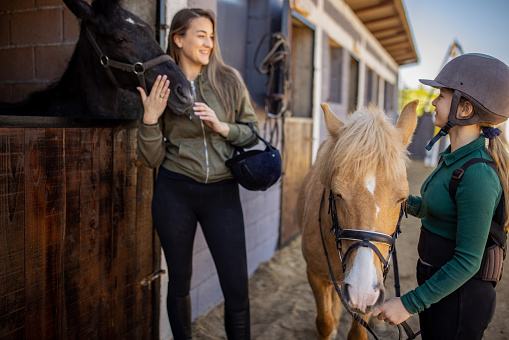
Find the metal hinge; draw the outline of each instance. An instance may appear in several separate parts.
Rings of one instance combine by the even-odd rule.
[[[143,278],[138,282],[138,286],[149,286],[149,290],[151,287],[151,285],[153,281],[154,281],[166,273],[166,271],[162,269],[160,269],[148,275]]]

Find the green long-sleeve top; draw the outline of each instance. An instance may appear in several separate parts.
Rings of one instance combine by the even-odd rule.
[[[424,284],[405,294],[401,298],[403,304],[408,311],[413,314],[422,311],[451,293],[461,286],[479,270],[490,227],[492,217],[502,195],[502,188],[496,172],[488,165],[484,163],[478,163],[469,167],[462,177],[456,195],[456,204],[451,200],[449,193],[449,184],[452,172],[472,158],[483,158],[492,160],[485,150],[485,138],[481,135],[478,139],[450,153],[450,147],[442,153],[443,160],[424,182],[421,188],[421,197],[410,195],[408,199],[408,213],[421,219],[423,227],[438,235],[456,242],[453,258],[449,261]]]

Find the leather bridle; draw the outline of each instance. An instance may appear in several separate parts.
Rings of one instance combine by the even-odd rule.
[[[347,260],[352,251],[359,247],[367,247],[372,249],[379,258],[382,264],[383,275],[384,283],[388,272],[392,255],[394,254],[394,264],[396,296],[399,296],[399,278],[397,274],[397,264],[395,246],[395,241],[401,231],[400,227],[403,215],[407,216],[406,205],[406,201],[402,202],[396,229],[392,235],[371,231],[348,229],[342,229],[339,224],[336,207],[335,196],[331,188],[329,195],[329,201],[328,214],[331,215],[332,223],[332,227],[330,231],[335,235],[336,248],[338,252],[343,272],[345,274]],[[354,319],[364,327],[376,340],[380,340],[366,321],[358,314],[352,311],[345,300],[335,277],[329,258],[324,239],[321,223],[321,212],[325,197],[325,190],[324,188],[320,204],[318,222],[324,252],[333,284],[338,295],[344,307]],[[403,330],[407,336],[407,340],[414,340],[420,333],[420,331],[414,333],[408,324],[405,321],[398,325],[399,339],[403,340]],[[373,242],[386,244],[390,247],[387,259],[386,260],[378,248]],[[347,239],[357,241],[349,247],[343,255],[342,252],[342,241]]]
[[[113,74],[110,68],[114,68],[133,73],[137,75],[140,85],[144,90],[147,95],[148,95],[144,72],[150,69],[165,62],[174,60],[169,55],[163,54],[146,62],[137,62],[133,64],[122,63],[111,59],[102,52],[87,24],[84,22],[86,35],[97,55],[101,64],[107,72],[109,78],[116,87],[121,88],[119,83]]]
[[[401,205],[400,213],[396,229],[392,235],[388,235],[383,233],[372,231],[349,229],[342,229],[339,224],[336,207],[335,195],[331,189],[329,195],[329,203],[328,214],[331,215],[332,221],[332,226],[331,231],[335,236],[335,240],[343,271],[345,272],[348,257],[355,248],[362,247],[371,248],[379,258],[382,264],[384,282],[389,269],[391,257],[393,252],[395,241],[401,231],[400,227],[402,218],[405,213],[406,216],[406,205],[404,201]],[[378,248],[373,242],[385,244],[389,246],[389,254],[387,258],[384,257]],[[342,240],[350,240],[357,241],[350,246],[343,255],[342,248]],[[322,200],[324,199],[325,191],[324,189]]]

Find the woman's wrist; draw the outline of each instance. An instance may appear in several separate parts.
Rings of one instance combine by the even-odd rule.
[[[227,138],[230,131],[230,127],[229,124],[225,123],[226,122],[221,122],[220,126],[219,124],[219,128],[216,132],[225,138]]]
[[[158,117],[153,116],[145,114],[143,117],[142,122],[143,124],[148,125],[156,125],[158,122]]]

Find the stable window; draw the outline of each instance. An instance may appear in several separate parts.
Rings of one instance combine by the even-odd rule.
[[[313,26],[308,25],[303,18],[296,18],[300,16],[294,13],[292,29],[291,80],[292,87],[291,91],[292,95],[291,106],[292,115],[295,117],[312,117],[313,96],[314,58],[314,33]]]
[[[384,94],[384,110],[388,113],[394,111],[395,107],[395,103],[396,99],[395,98],[395,94],[394,90],[395,86],[393,84],[389,83],[386,80],[385,84],[384,89],[385,87]]]
[[[359,62],[351,55],[350,62],[349,87],[348,106],[348,111],[351,112],[355,111],[357,109],[358,101],[358,95],[359,73]]]
[[[366,78],[366,82],[365,101],[364,101],[366,105],[371,103],[375,105],[377,105],[378,101],[378,75],[372,69],[368,68],[367,67]]]
[[[330,56],[331,60],[330,69],[330,101],[336,103],[342,103],[342,81],[343,53],[343,49],[337,45],[334,45],[331,41],[330,50]]]

